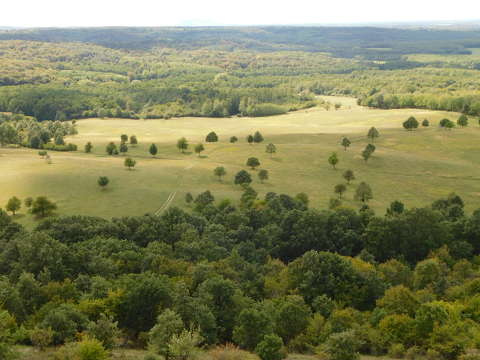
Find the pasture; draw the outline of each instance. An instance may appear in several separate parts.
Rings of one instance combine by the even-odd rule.
[[[262,198],[269,191],[294,195],[302,191],[309,195],[311,207],[327,208],[335,184],[343,183],[342,172],[347,169],[354,170],[356,179],[344,195],[344,204],[357,208],[361,205],[352,199],[356,186],[362,180],[372,187],[374,199],[369,202],[371,207],[382,213],[392,200],[401,199],[407,207],[423,206],[454,191],[463,197],[469,212],[480,207],[480,161],[478,145],[480,138],[480,130],[477,120],[472,118],[468,127],[443,130],[438,127],[439,120],[446,117],[455,121],[460,114],[413,109],[389,110],[369,109],[357,106],[353,98],[326,97],[330,102],[342,102],[342,109],[328,111],[318,107],[278,116],[259,118],[174,118],[166,120],[87,119],[77,121],[78,134],[65,140],[79,145],[79,152],[50,152],[52,163],[48,165],[35,150],[0,148],[1,189],[0,200],[1,207],[14,195],[22,199],[44,195],[57,203],[59,214],[100,216],[108,218],[156,212],[173,205],[186,206],[184,199],[187,191],[194,195],[209,189],[217,199],[229,198],[236,201],[241,196],[241,188],[233,184],[233,177],[241,169],[248,169],[254,180],[252,185]],[[137,165],[133,171],[126,170],[123,164],[125,156],[108,156],[104,149],[111,140],[119,144],[121,134],[136,135],[139,143],[136,147],[130,146],[127,155],[136,159]],[[377,149],[367,164],[360,155],[367,143],[366,133],[373,125],[379,130],[380,136],[375,142]],[[249,170],[245,164],[247,157],[256,156],[261,162],[260,168],[269,170],[270,179],[261,185],[256,171]],[[409,116],[415,116],[420,122],[427,117],[431,127],[406,132],[401,125]],[[249,145],[244,138],[258,130],[265,138],[264,143]],[[185,136],[191,145],[185,155],[177,150],[176,140]],[[213,168],[223,165],[228,173],[221,183],[213,174]],[[20,222],[29,225],[33,224],[33,218],[23,208],[17,217]],[[340,161],[335,171],[326,160],[334,150],[338,155]],[[111,182],[103,192],[97,184],[98,176],[108,176]],[[219,143],[205,143],[205,137],[212,130],[219,135]],[[267,143],[275,143],[278,152],[271,157],[264,151]],[[200,157],[193,153],[194,144],[204,142],[205,150]],[[339,142],[344,135],[352,141],[350,148],[345,152]],[[158,144],[158,154],[154,159],[147,151],[151,143]],[[94,146],[91,154],[83,153],[83,147],[89,140]],[[237,136],[239,141],[233,144],[228,141],[231,136]]]

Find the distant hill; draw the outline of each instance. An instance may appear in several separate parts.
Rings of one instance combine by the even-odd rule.
[[[87,28],[55,28],[25,29],[13,31],[0,31],[0,40],[10,40],[14,39],[53,42],[77,42],[92,43],[111,48],[128,49],[148,49],[154,47],[167,47],[181,49],[212,48],[225,50],[246,49],[256,51],[296,50],[319,52],[329,52],[341,57],[349,57],[360,56],[372,59],[395,58],[403,54],[415,53],[456,54],[470,53],[468,48],[480,47],[480,29],[457,30],[429,29],[407,29],[351,26],[353,27],[285,26],[232,27],[214,27],[210,26],[198,27],[137,27]]]

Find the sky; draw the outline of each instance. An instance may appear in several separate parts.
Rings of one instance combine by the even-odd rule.
[[[35,27],[112,26],[163,26],[186,25],[260,25],[283,24],[334,24],[434,21],[446,21],[471,20],[474,15],[480,13],[480,0],[455,0],[454,2],[437,0],[319,0],[196,0],[1,0],[1,9],[0,26]]]

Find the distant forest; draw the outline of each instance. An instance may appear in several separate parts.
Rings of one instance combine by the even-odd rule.
[[[476,49],[480,47],[480,31],[417,29],[389,29],[369,27],[301,27],[273,26],[267,27],[102,28],[0,30],[0,112],[20,113],[41,120],[65,120],[90,117],[143,118],[168,118],[182,116],[206,116],[211,117],[276,115],[317,105],[317,95],[342,95],[356,97],[361,105],[383,108],[413,107],[462,112],[472,116],[480,115],[479,77],[480,59]]]

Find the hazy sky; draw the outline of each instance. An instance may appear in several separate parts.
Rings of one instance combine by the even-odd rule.
[[[0,0],[0,26],[119,26],[123,25],[148,26],[181,25],[191,23],[197,23],[223,25],[232,24],[241,25],[264,24],[347,23],[419,21],[430,20],[468,20],[480,15],[480,0],[455,0],[454,2],[441,0],[295,0],[280,0],[158,0]]]

